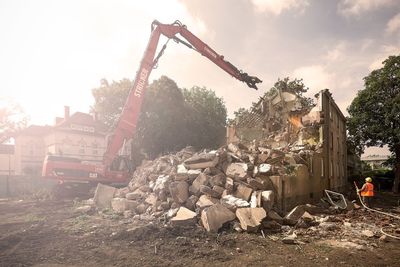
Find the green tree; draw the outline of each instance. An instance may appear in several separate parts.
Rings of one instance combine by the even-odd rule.
[[[146,154],[151,158],[163,153],[180,149],[188,145],[192,145],[201,148],[215,147],[223,142],[225,134],[226,109],[223,100],[217,97],[214,92],[205,88],[194,87],[189,90],[185,89],[181,90],[174,81],[163,75],[161,78],[152,82],[147,88],[133,140],[133,158],[141,158],[141,154]],[[127,78],[117,82],[109,83],[103,79],[99,88],[92,90],[95,102],[91,108],[92,112],[97,112],[100,119],[111,128],[119,117],[132,84]]]
[[[5,141],[13,135],[17,131],[26,127],[28,120],[28,118],[20,106],[13,101],[9,99],[4,98],[0,98],[0,143]]]
[[[92,89],[92,94],[94,98],[95,102],[93,106],[91,106],[91,112],[97,112],[99,116],[99,120],[109,127],[112,127],[119,117],[121,113],[130,89],[133,87],[133,81],[125,78],[119,81],[113,81],[110,83],[105,79],[100,80],[100,87]]]
[[[198,148],[214,148],[221,145],[224,141],[226,130],[227,111],[223,99],[216,96],[215,92],[204,87],[195,86],[190,89],[184,89],[183,93],[187,111],[186,122],[186,128],[188,131],[185,134],[189,134],[189,138],[186,138],[190,144]]]
[[[185,126],[185,122],[184,118],[185,110],[184,100],[182,92],[174,81],[163,75],[160,79],[154,81],[148,86],[142,107],[136,132],[134,138],[134,147],[145,152],[151,157],[157,156],[158,154],[179,149],[186,146],[186,141],[183,137],[183,130]]]
[[[383,62],[384,66],[382,68],[372,71],[368,76],[364,78],[365,88],[359,91],[349,107],[348,130],[353,143],[357,144],[359,151],[363,151],[364,147],[388,145],[390,150],[395,156],[395,178],[393,187],[393,191],[399,193],[400,169],[400,56],[391,56]]]

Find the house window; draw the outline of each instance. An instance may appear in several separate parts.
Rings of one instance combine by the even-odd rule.
[[[94,155],[98,155],[98,144],[95,142],[93,142],[92,145],[92,154]]]
[[[82,139],[79,143],[79,154],[85,154],[86,150],[85,152],[86,145],[86,141],[85,143]]]

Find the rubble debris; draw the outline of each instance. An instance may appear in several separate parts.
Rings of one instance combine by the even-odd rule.
[[[206,207],[211,206],[217,203],[218,203],[218,199],[216,199],[206,195],[202,195],[198,200],[196,203],[196,207],[199,207],[197,208],[202,209]]]
[[[116,188],[99,183],[95,191],[93,199],[95,206],[100,209],[104,209],[111,208],[111,201],[114,197],[115,194],[117,190]]]
[[[187,182],[183,181],[177,181],[170,183],[169,187],[170,193],[175,202],[182,204],[186,202],[186,201],[189,197],[189,186]]]
[[[295,225],[297,222],[301,217],[304,213],[305,212],[305,208],[304,205],[299,205],[292,209],[284,218],[284,223],[288,224],[289,225]]]
[[[265,210],[262,208],[241,208],[236,210],[236,217],[239,219],[242,229],[248,232],[256,232],[259,228],[263,219],[267,216]]]
[[[263,208],[267,211],[270,211],[272,208],[274,204],[275,196],[274,192],[270,190],[266,190],[268,191],[264,191],[261,193],[262,201]]]
[[[132,210],[136,208],[140,203],[136,201],[127,199],[125,198],[113,198],[111,201],[111,206],[114,211],[120,213],[122,213],[127,210]]]
[[[242,181],[246,179],[248,176],[248,172],[247,174],[248,169],[248,165],[245,163],[232,163],[228,165],[228,166],[225,173],[226,175],[227,176],[234,179],[234,180],[238,180]]]
[[[201,213],[201,218],[202,224],[207,231],[212,232],[217,232],[222,226],[224,224],[235,219],[236,217],[234,213],[224,206],[220,204],[215,204],[204,209]]]
[[[241,208],[248,207],[250,206],[249,202],[246,201],[240,198],[238,198],[232,195],[227,195],[223,197],[222,197],[220,201],[222,205],[226,206],[229,209],[233,211],[236,211],[237,208]]]
[[[170,220],[172,225],[175,226],[183,226],[194,225],[197,221],[197,214],[194,212],[184,207],[180,207],[177,212],[175,217],[174,217]]]
[[[239,184],[237,187],[237,188],[233,195],[238,198],[240,198],[246,201],[249,201],[252,193],[253,189],[243,184]]]
[[[215,167],[218,163],[219,157],[215,154],[217,153],[199,153],[201,154],[196,154],[190,158],[184,161],[184,164],[186,168],[191,169],[203,169],[211,167]]]

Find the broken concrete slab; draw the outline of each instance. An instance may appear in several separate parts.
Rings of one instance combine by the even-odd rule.
[[[226,182],[226,178],[225,174],[221,173],[210,177],[209,180],[210,185],[213,186],[219,186],[223,187],[224,186]]]
[[[156,206],[158,199],[156,195],[154,194],[149,194],[145,200],[145,202],[153,206]]]
[[[218,203],[218,199],[216,199],[206,195],[201,195],[197,202],[196,203],[196,207],[200,209],[202,209],[206,207],[211,206],[217,203]]]
[[[219,192],[215,191],[211,188],[210,187],[205,185],[201,185],[200,187],[200,191],[201,193],[209,196],[213,198],[220,198],[221,194]]]
[[[248,169],[248,165],[245,163],[232,163],[228,165],[226,170],[225,173],[227,176],[237,180],[245,180],[248,176],[248,172],[247,174]]]
[[[216,185],[212,187],[212,189],[213,191],[218,193],[219,194],[218,198],[220,198],[223,194],[226,189],[223,187]]]
[[[302,215],[304,214],[305,210],[305,205],[299,205],[292,209],[284,218],[284,223],[288,224],[289,225],[295,225]]]
[[[205,208],[201,213],[201,220],[204,227],[208,232],[217,232],[222,226],[224,224],[235,219],[235,214],[229,210],[229,209],[224,206],[220,204],[215,204],[215,205]]]
[[[225,187],[228,193],[229,194],[233,193],[234,187],[234,182],[232,178],[227,177],[226,180]]]
[[[189,195],[189,184],[183,181],[176,181],[171,183],[170,182],[169,188],[171,197],[173,198],[176,203],[183,204],[188,199]]]
[[[124,187],[122,188],[118,188],[115,193],[114,197],[118,197],[123,198],[127,195],[126,194],[130,192],[130,189],[128,187]]]
[[[145,196],[145,193],[143,192],[139,189],[138,189],[133,192],[127,193],[125,197],[127,199],[132,200],[136,200],[140,199]]]
[[[203,173],[200,173],[193,182],[191,186],[190,187],[190,191],[191,193],[196,195],[200,195],[200,187],[203,185],[207,185],[210,177]]]
[[[93,200],[96,207],[100,209],[112,208],[111,207],[111,200],[113,199],[117,189],[113,187],[99,183],[95,191]]]
[[[264,191],[261,193],[262,197],[262,203],[263,207],[266,211],[270,211],[272,208],[274,204],[275,199],[275,195],[273,191],[271,190],[266,190],[268,191]]]
[[[175,217],[173,217],[170,221],[172,226],[184,226],[195,225],[197,221],[197,214],[194,212],[184,207],[180,207],[177,212]]]
[[[282,217],[275,211],[274,210],[270,210],[269,212],[268,210],[267,217],[268,219],[273,220],[280,224],[283,224],[283,220],[284,221]]]
[[[220,199],[220,203],[225,206],[229,209],[233,211],[235,211],[237,208],[241,208],[248,207],[250,206],[249,202],[246,201],[240,198],[238,198],[232,195],[226,195]]]
[[[187,200],[185,203],[185,207],[193,211],[196,209],[196,204],[199,199],[197,196],[193,195],[191,195]]]
[[[246,201],[249,201],[252,193],[253,191],[253,189],[243,184],[239,184],[236,189],[236,190],[233,195],[236,197],[240,198]]]
[[[261,207],[262,203],[262,197],[261,193],[263,193],[260,191],[254,191],[251,196],[250,201],[250,207],[252,208]]]
[[[186,168],[191,169],[204,169],[210,167],[214,167],[218,164],[219,160],[219,157],[215,154],[217,153],[199,153],[201,154],[196,154],[190,158],[184,161],[184,164]]]
[[[262,174],[266,174],[270,173],[272,169],[272,165],[271,164],[263,163],[264,164],[260,164],[258,167],[258,173]]]
[[[265,210],[262,208],[241,208],[236,210],[236,217],[239,219],[242,229],[248,232],[256,232],[259,228],[263,219],[267,216]]]

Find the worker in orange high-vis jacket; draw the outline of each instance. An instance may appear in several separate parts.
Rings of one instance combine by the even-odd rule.
[[[359,188],[358,191],[362,197],[363,203],[364,201],[365,206],[370,207],[371,205],[372,199],[374,196],[374,186],[372,183],[372,179],[371,177],[367,177],[365,180],[365,183],[360,190]]]

